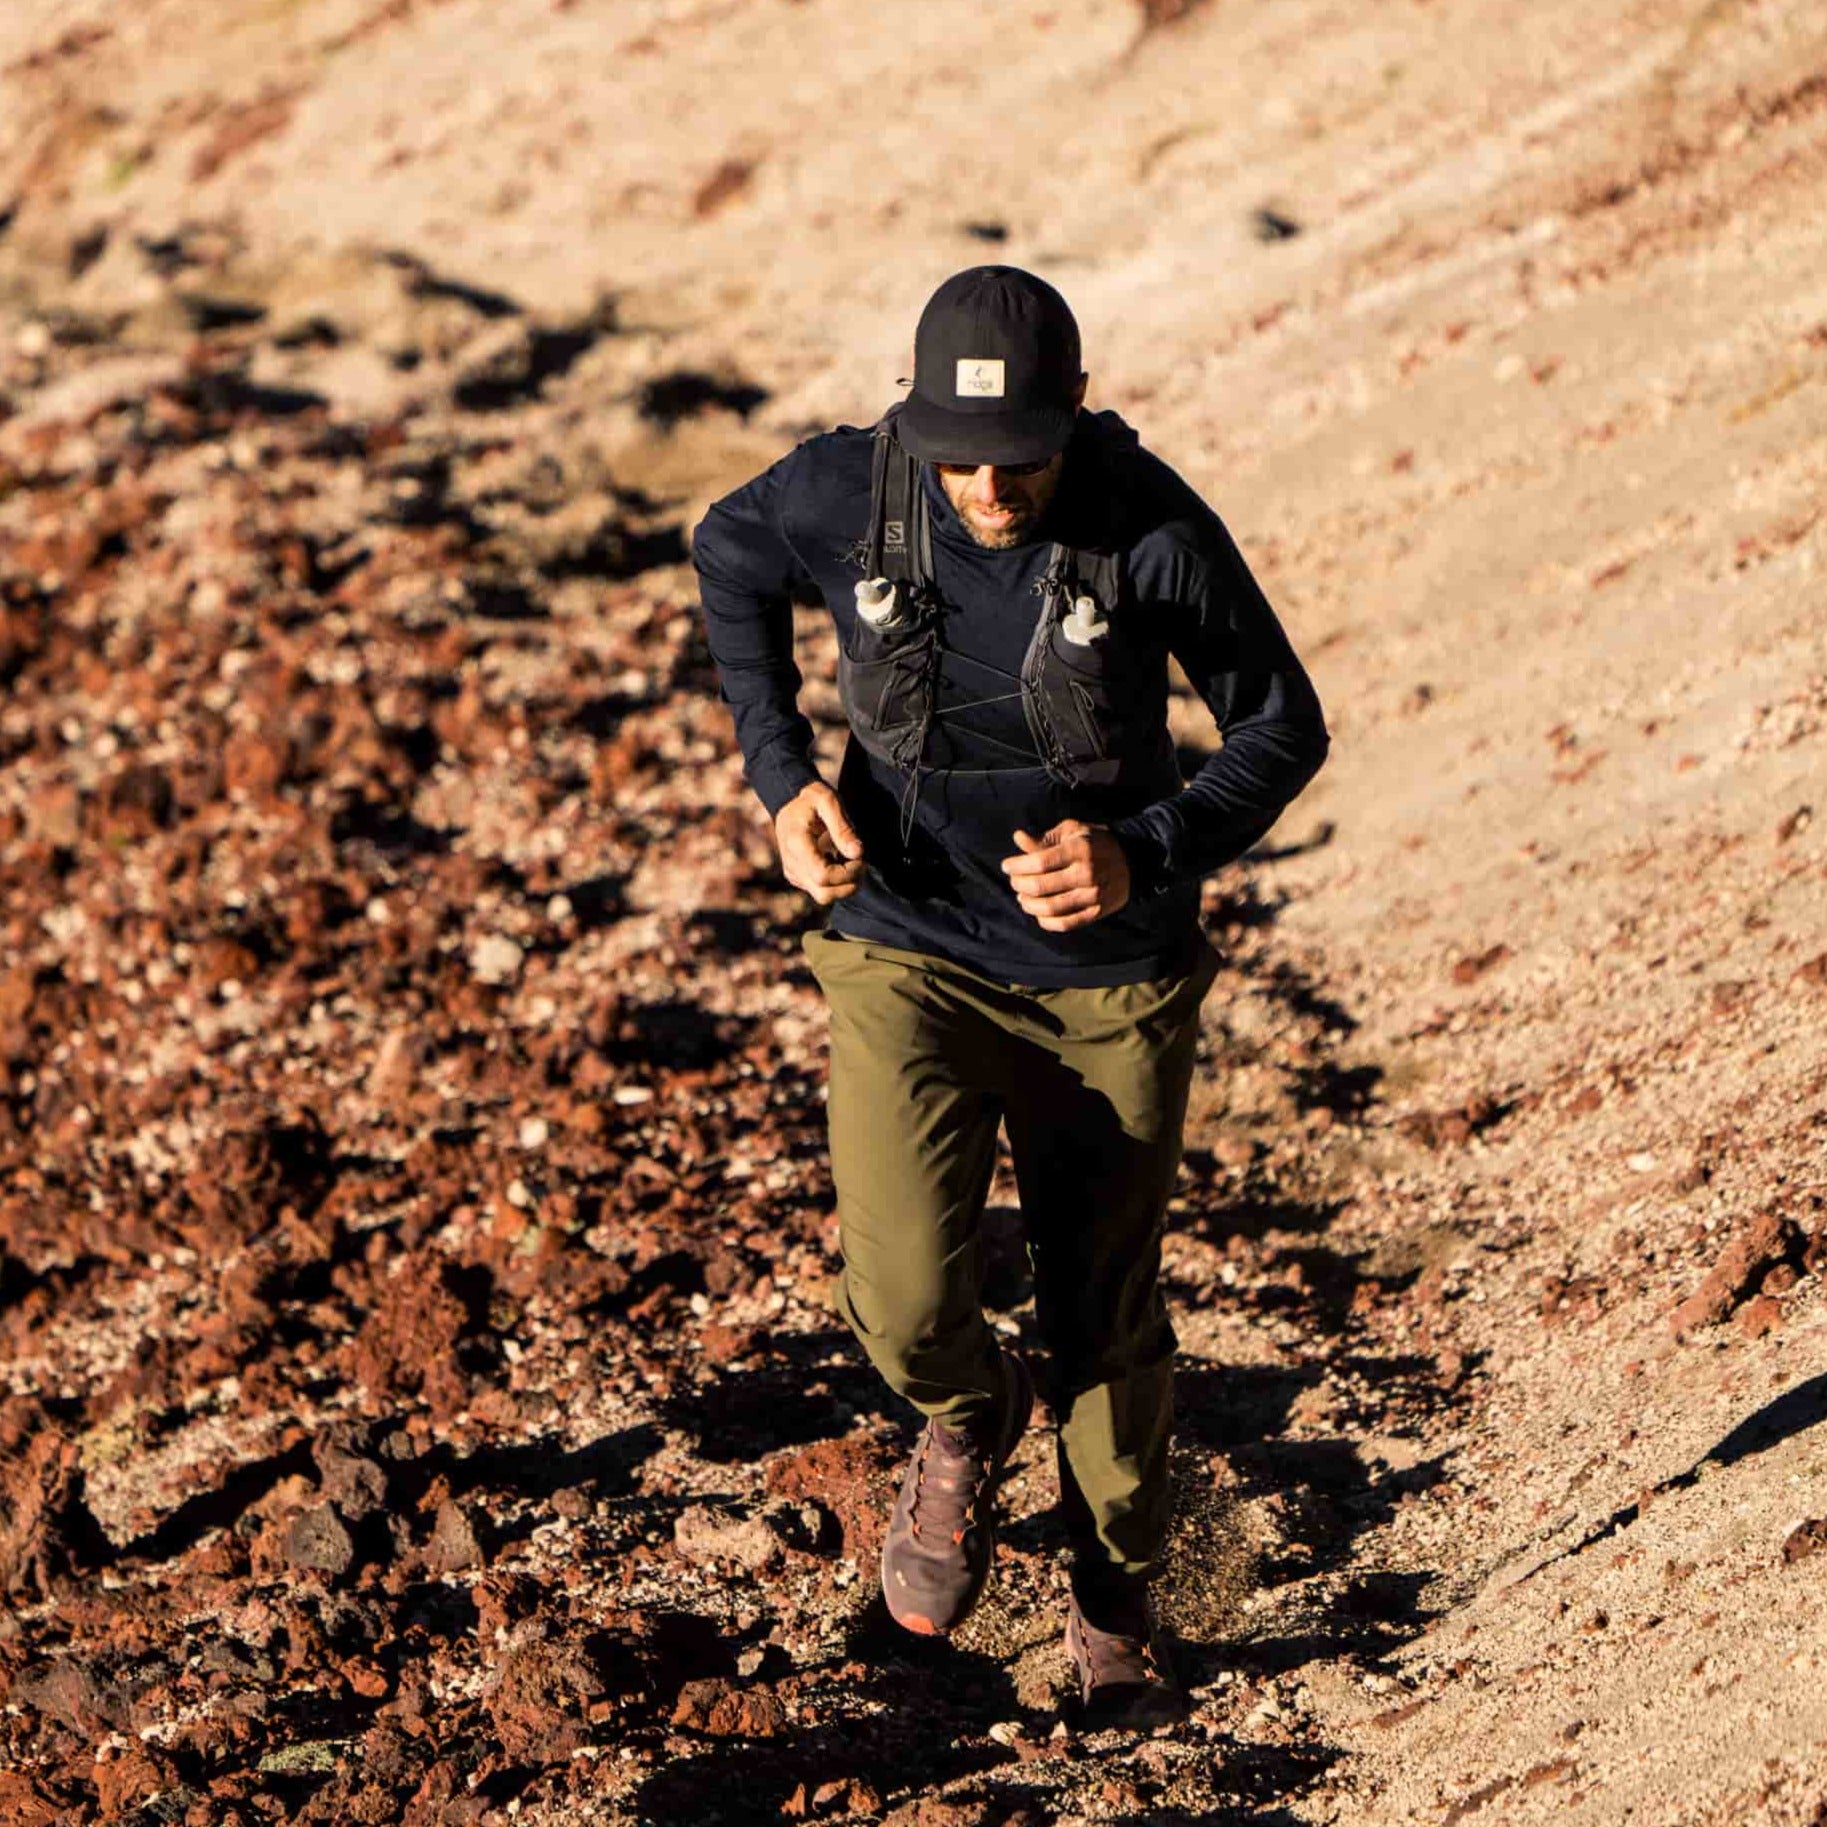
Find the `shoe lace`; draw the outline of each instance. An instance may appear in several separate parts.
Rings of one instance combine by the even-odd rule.
[[[948,1537],[955,1543],[961,1543],[969,1526],[976,1520],[975,1512],[991,1468],[990,1454],[962,1434],[954,1433],[935,1421],[928,1424],[921,1440],[910,1526],[915,1537]]]
[[[1156,1682],[1166,1678],[1156,1658],[1151,1615],[1144,1605],[1135,1617],[1111,1621],[1117,1628],[1105,1629],[1091,1624],[1081,1609],[1079,1613],[1079,1635],[1091,1688]]]

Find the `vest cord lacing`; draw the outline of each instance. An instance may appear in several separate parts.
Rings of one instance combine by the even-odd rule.
[[[1055,780],[1074,787],[1087,778],[1111,778],[1101,742],[1079,743],[1080,755],[1052,712],[1072,710],[1067,693],[1082,692],[1052,651],[1056,626],[1080,647],[1105,636],[1120,593],[1120,562],[1112,552],[1079,551],[1056,542],[1033,589],[1043,603],[1018,674],[945,644],[942,623],[950,610],[933,585],[930,502],[923,481],[923,465],[903,449],[893,432],[893,408],[874,431],[870,528],[850,553],[863,575],[858,587],[858,618],[890,641],[887,651],[868,659],[866,634],[864,654],[840,667],[841,685],[847,668],[886,667],[889,683],[862,702],[846,688],[844,709],[861,744],[907,774],[898,812],[903,852],[911,838],[925,776],[954,769],[928,767],[927,752],[935,722],[983,707],[1020,700],[1033,745],[1028,751],[978,728],[967,733],[1018,758],[1010,767],[1039,765]],[[942,661],[948,657],[980,668],[1017,688],[937,706]],[[1062,694],[1062,708],[1049,704],[1053,693]],[[891,602],[886,616],[876,610],[885,598]],[[892,643],[895,633],[905,638],[898,650]],[[891,604],[897,590],[904,606]]]

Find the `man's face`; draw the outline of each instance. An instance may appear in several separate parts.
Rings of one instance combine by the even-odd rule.
[[[981,546],[997,550],[1016,546],[1029,538],[1057,488],[1063,468],[1063,451],[1041,465],[1000,466],[938,463],[934,465],[942,488],[970,537]]]

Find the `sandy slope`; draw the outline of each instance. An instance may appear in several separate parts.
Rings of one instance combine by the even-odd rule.
[[[1131,4],[539,3],[86,4],[11,7],[0,21],[0,298],[13,331],[59,311],[109,325],[110,390],[130,390],[183,342],[185,297],[239,300],[348,328],[340,348],[258,346],[251,371],[370,420],[424,407],[480,335],[374,278],[384,250],[568,324],[607,301],[607,333],[517,421],[656,499],[672,524],[810,427],[868,417],[893,394],[920,299],[953,266],[1000,257],[1047,271],[1080,309],[1097,403],[1119,406],[1224,512],[1310,663],[1336,732],[1334,759],[1261,860],[1222,888],[1240,965],[1215,1003],[1181,1238],[1196,1483],[1238,1490],[1181,1627],[1204,1642],[1201,1724],[1143,1758],[1016,1758],[986,1820],[1030,1801],[1047,1818],[1810,1823],[1827,1810],[1826,1556],[1783,1555],[1796,1524],[1827,1513],[1827,1316],[1806,1235],[1827,1228],[1827,516],[1826,19],[1806,0],[1641,0],[1633,5],[1215,0],[1154,31]],[[1718,1324],[1669,1320],[1736,1238],[1772,1214],[1796,1227],[1762,1301],[1763,1259],[1735,1277]],[[72,414],[92,358],[13,368],[0,443]],[[664,425],[636,408],[643,385],[685,372],[765,397]],[[1038,1599],[1033,1620],[972,1654],[1056,1657]],[[656,861],[636,910],[695,892]],[[146,246],[189,236],[194,256],[162,274]],[[978,1805],[969,1761],[944,1769],[955,1806]],[[1251,214],[1267,204],[1302,232],[1260,241]],[[687,572],[648,580],[683,603]]]

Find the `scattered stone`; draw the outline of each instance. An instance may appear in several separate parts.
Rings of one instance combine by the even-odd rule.
[[[427,1571],[439,1576],[482,1566],[486,1559],[474,1517],[469,1508],[455,1501],[446,1501],[439,1506],[433,1533],[424,1555]]]
[[[1469,1098],[1463,1105],[1444,1110],[1412,1112],[1400,1118],[1395,1126],[1399,1134],[1430,1149],[1462,1145],[1502,1121],[1511,1107],[1486,1093]]]
[[[1679,1336],[1723,1320],[1749,1294],[1767,1269],[1799,1251],[1803,1240],[1793,1221],[1779,1214],[1762,1213],[1733,1237],[1697,1289],[1670,1312],[1670,1326]]]
[[[784,1705],[769,1688],[744,1688],[720,1677],[689,1682],[682,1688],[672,1715],[673,1726],[719,1738],[771,1738],[785,1733],[788,1722]]]
[[[368,1455],[365,1431],[342,1422],[330,1426],[313,1444],[312,1455],[317,1466],[324,1495],[344,1518],[354,1522],[383,1508],[388,1490],[387,1472],[381,1463]]]
[[[1786,844],[1807,827],[1814,815],[1811,805],[1804,804],[1796,808],[1779,821],[1776,831],[1776,841],[1778,845]]]
[[[1507,944],[1499,942],[1481,952],[1463,956],[1453,963],[1450,974],[1453,982],[1460,985],[1471,984],[1510,958],[1513,954]]]
[[[283,1537],[283,1553],[288,1564],[300,1570],[320,1572],[338,1580],[349,1572],[355,1561],[355,1543],[342,1520],[329,1505],[320,1505],[298,1513],[286,1526]]]
[[[0,1406],[0,1592],[34,1602],[52,1596],[63,1582],[79,1573],[97,1570],[112,1558],[112,1548],[87,1505],[79,1444],[64,1434],[32,1397],[14,1396]]]
[[[22,1675],[12,1688],[12,1699],[62,1723],[78,1733],[98,1735],[126,1730],[132,1721],[130,1701],[120,1685],[103,1677],[84,1660],[62,1655],[43,1670]]]
[[[489,934],[479,939],[472,947],[469,956],[470,967],[474,976],[483,983],[498,986],[510,983],[518,977],[524,961],[524,951],[516,941],[503,935]]]
[[[736,1520],[702,1505],[692,1505],[680,1514],[674,1525],[674,1542],[683,1558],[698,1564],[732,1563],[753,1574],[778,1565],[783,1558],[783,1541],[764,1516]]]
[[[1735,1328],[1747,1339],[1758,1339],[1779,1326],[1784,1318],[1782,1306],[1767,1294],[1758,1293],[1736,1311],[1732,1317]]]
[[[979,1799],[955,1801],[927,1795],[904,1803],[884,1817],[883,1827],[988,1827],[999,1817],[991,1804]]]
[[[1827,1547],[1827,1518],[1815,1518],[1803,1522],[1792,1529],[1783,1543],[1782,1558],[1785,1565],[1793,1565],[1811,1557]]]
[[[1605,1283],[1597,1277],[1564,1274],[1550,1277],[1544,1287],[1538,1310],[1544,1324],[1555,1325],[1570,1321],[1589,1324],[1602,1314],[1608,1290]]]
[[[1272,207],[1264,205],[1254,210],[1250,218],[1255,238],[1265,243],[1273,243],[1294,238],[1301,233],[1301,225],[1290,216]],[[1174,8],[1173,17],[1189,9],[1197,0],[1148,0],[1158,9],[1165,6]]]
[[[567,1759],[588,1737],[592,1713],[610,1699],[610,1689],[594,1645],[576,1634],[530,1623],[523,1638],[511,1650],[485,1703],[504,1752],[515,1761],[541,1763]]]
[[[377,1048],[365,1084],[366,1095],[377,1104],[388,1106],[403,1098],[418,1081],[424,1058],[423,1036],[418,1029],[410,1025],[403,1025],[388,1032]]]

